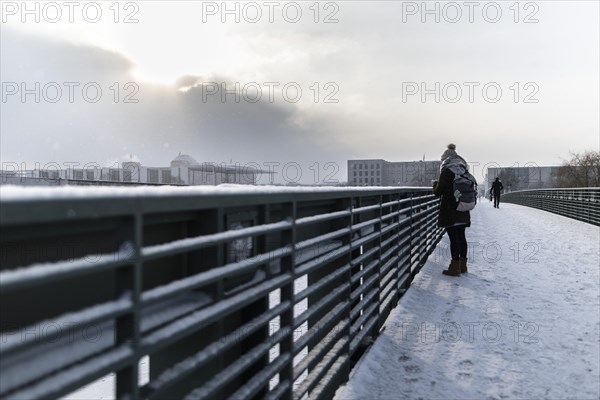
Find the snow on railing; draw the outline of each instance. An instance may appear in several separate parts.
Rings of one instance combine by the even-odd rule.
[[[0,276],[0,398],[62,397],[107,375],[115,385],[108,390],[117,398],[225,398],[230,397],[329,398],[347,378],[352,365],[380,330],[386,318],[443,234],[436,224],[437,200],[427,188],[309,188],[227,186],[203,188],[12,188],[4,185],[0,194],[1,257]],[[150,375],[139,366],[149,364]],[[95,394],[78,392],[77,397]]]

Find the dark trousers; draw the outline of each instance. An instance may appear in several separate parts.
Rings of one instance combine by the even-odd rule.
[[[500,198],[500,193],[495,193],[493,194],[494,198],[494,207],[498,207],[499,206]]]
[[[455,226],[446,228],[446,231],[450,240],[450,245],[451,255],[453,260],[457,260],[460,258],[467,258],[467,250],[468,248],[465,233],[466,225]]]

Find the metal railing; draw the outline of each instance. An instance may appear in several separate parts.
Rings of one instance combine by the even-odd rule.
[[[570,189],[546,189],[518,191],[509,193],[502,196],[502,201],[536,208],[599,226],[600,226],[600,188],[574,188]]]
[[[3,201],[0,208],[0,247],[2,260],[0,275],[0,397],[10,399],[58,398],[114,372],[116,398],[163,398],[272,399],[331,398],[339,386],[348,379],[351,364],[381,330],[385,320],[443,234],[436,224],[438,202],[429,189],[394,189],[292,191],[235,194],[83,197]],[[149,378],[140,382],[140,360],[149,359]]]

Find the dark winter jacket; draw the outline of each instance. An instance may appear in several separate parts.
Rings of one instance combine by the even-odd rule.
[[[453,185],[455,174],[449,169],[444,169],[440,174],[439,178],[433,189],[435,196],[441,196],[441,199],[438,220],[438,226],[444,228],[452,226],[456,224],[465,224],[468,228],[470,225],[470,213],[467,211],[464,212],[456,210],[456,202],[453,195]]]
[[[503,186],[500,180],[495,180],[492,185],[490,192],[496,195],[501,193],[500,192],[503,190]]]

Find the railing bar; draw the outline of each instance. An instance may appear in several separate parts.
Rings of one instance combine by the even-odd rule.
[[[348,283],[344,283],[344,284],[340,286],[314,304],[296,317],[294,318],[293,327],[295,329],[299,327],[312,316],[316,314],[333,301],[344,292],[349,289]]]
[[[399,231],[398,234],[399,238],[403,238],[400,242],[400,244],[410,240],[410,225],[409,225]]]
[[[397,224],[395,223],[391,223],[388,225],[383,225],[382,223],[382,227],[380,230],[381,235],[385,235],[386,234],[390,231],[398,228]],[[382,221],[383,223],[383,218]]]
[[[382,276],[381,281],[381,287],[382,287],[386,286],[388,282],[387,281],[389,276],[394,276],[397,272],[397,268],[392,268],[397,262],[400,258],[399,254],[392,259],[389,260],[387,264],[382,267],[380,271],[380,275]]]
[[[353,232],[374,224],[379,223],[380,221],[379,217],[377,217],[372,219],[356,224],[352,225],[351,230]]]
[[[301,264],[295,268],[296,273],[295,274],[296,277],[300,277],[309,273],[316,269],[320,266],[336,259],[346,254],[350,251],[350,245],[344,245],[329,252],[324,256],[318,259],[314,259],[305,263]]]
[[[412,218],[416,218],[421,217],[421,216],[431,214],[429,213],[438,207],[436,206],[432,206],[414,214]]]
[[[402,295],[406,290],[406,288],[403,288],[409,279],[411,279],[411,274],[409,269],[408,268],[408,273],[405,273],[401,274],[398,280],[398,284],[397,285],[398,289],[402,291],[403,292],[399,294]]]
[[[275,259],[284,257],[290,254],[292,250],[290,246],[286,246],[281,248],[264,253],[251,258],[219,267],[185,278],[170,283],[150,290],[142,293],[141,299],[144,306],[147,306],[160,300],[169,297],[203,286],[213,283],[224,278],[250,271],[259,266]]]
[[[154,398],[161,395],[163,391],[173,384],[185,378],[195,371],[203,366],[207,362],[241,341],[263,327],[272,319],[289,309],[292,304],[288,301],[278,304],[278,305],[236,329],[236,330],[223,337],[217,342],[211,344],[196,353],[164,371],[156,378],[145,386],[143,391],[144,397]]]
[[[292,361],[291,356],[287,353],[281,355],[271,362],[263,369],[253,376],[248,382],[229,397],[229,400],[252,399],[262,387],[268,384],[271,377],[277,373],[288,363]]]
[[[380,297],[383,298],[387,297],[390,293],[393,294],[397,290],[396,283],[395,275],[396,271],[390,270],[386,276],[381,280],[380,291]]]
[[[188,400],[193,400],[201,398],[209,398],[217,391],[221,389],[232,379],[236,377],[248,368],[262,357],[268,354],[270,348],[283,339],[286,336],[282,336],[273,340],[274,336],[270,338],[269,342],[260,344],[256,346],[236,360],[225,369],[218,373],[209,381],[204,385],[195,389],[186,395],[184,399]]]
[[[271,233],[292,228],[292,221],[281,221],[274,223],[249,227],[206,235],[172,241],[168,243],[144,247],[141,252],[144,260],[151,260],[156,258],[179,254],[183,252],[192,251],[207,247],[232,241],[238,239]]]
[[[325,234],[309,239],[303,241],[296,244],[296,250],[299,251],[323,242],[329,240],[333,239],[346,234],[350,233],[350,228],[343,228],[338,230]]]
[[[350,265],[348,263],[342,267],[327,275],[321,278],[318,282],[314,283],[305,289],[295,295],[296,302],[298,302],[318,291],[338,278],[346,273],[350,269]]]
[[[381,261],[383,261],[393,256],[393,254],[398,252],[399,251],[399,247],[397,244],[392,246],[384,252],[381,256]],[[384,269],[387,262],[383,264],[382,269]],[[383,247],[384,249],[387,244],[386,242],[386,245],[382,245],[382,249]]]
[[[352,307],[350,314],[350,319],[353,320],[357,318],[361,311],[365,310],[365,308],[378,295],[378,286],[370,290],[365,294],[363,298],[359,303]],[[376,278],[374,282],[370,282],[364,286],[370,286],[374,283],[376,283]],[[354,326],[365,314],[364,314],[352,325]],[[361,288],[361,292],[364,292],[366,290],[363,288]],[[356,300],[356,296],[353,300],[352,301]]]
[[[340,211],[312,216],[300,218],[296,220],[296,226],[302,226],[320,222],[328,221],[328,220],[350,216],[351,214],[350,210],[346,210],[344,211]]]
[[[338,304],[328,313],[323,317],[312,327],[294,343],[293,348],[293,354],[296,355],[306,346],[319,334],[325,329],[335,322],[341,320],[341,315],[348,309],[349,305],[346,301]]]
[[[393,242],[394,242],[400,238],[400,235],[396,232],[392,234],[387,238],[382,241],[381,246],[382,248],[386,248],[388,246]],[[399,247],[395,243],[394,245],[389,248],[395,248]],[[398,227],[393,227],[396,228]]]
[[[341,240],[337,240],[333,241],[327,241],[323,243],[306,248],[301,251],[297,252],[294,257],[294,265],[301,265],[310,261],[317,260],[325,255],[335,251],[343,246],[343,245]]]
[[[415,201],[420,201],[425,199],[434,198],[436,197],[432,194],[428,194],[428,195],[419,196],[415,197],[412,197],[412,200]]]
[[[367,275],[371,273],[375,268],[376,270],[378,263],[379,265],[379,259],[374,259],[376,260],[373,260],[359,272],[351,276],[351,280],[350,282],[351,284],[355,284],[359,282],[361,278],[363,278]]]
[[[357,332],[356,335],[350,344],[350,354],[353,354],[357,349],[359,345],[370,332],[373,327],[378,320],[376,315],[370,317],[369,321],[363,324],[363,329]],[[375,311],[377,310],[372,310]]]
[[[355,336],[360,330],[360,326],[365,324],[365,322],[372,314],[376,312],[378,308],[378,304],[371,304],[368,308],[364,310],[362,315],[358,318],[356,320],[351,326],[351,336]],[[360,302],[365,304],[368,304],[364,300]],[[369,297],[372,298],[374,294],[370,294]],[[376,290],[372,291],[377,294]]]
[[[294,398],[299,399],[317,385],[320,379],[326,374],[330,367],[338,357],[346,344],[343,340],[338,340],[327,354],[327,357],[323,358],[309,373],[298,389],[294,391]]]
[[[380,208],[380,205],[378,204],[374,205],[366,206],[355,208],[353,208],[352,211],[353,214],[359,214],[368,211],[375,210]]]
[[[395,199],[397,200],[394,200],[382,203],[380,205],[381,208],[386,210],[392,207],[398,206],[399,204],[399,200]]]
[[[131,297],[127,295],[119,299],[92,306],[76,312],[72,312],[64,314],[54,319],[38,322],[33,326],[26,327],[10,335],[4,335],[0,348],[4,357],[13,352],[26,346],[35,344],[48,338],[43,335],[32,335],[31,332],[36,332],[40,326],[56,326],[63,327],[72,325],[75,320],[79,326],[102,321],[120,316],[128,312],[131,312],[133,303]]]
[[[312,368],[322,356],[326,352],[331,348],[336,341],[338,341],[343,334],[345,329],[349,327],[350,323],[349,319],[343,319],[327,334],[325,338],[312,348],[308,355],[294,367],[294,380],[298,379],[306,369]]]
[[[265,395],[265,400],[277,400],[279,399],[289,390],[292,383],[291,381],[286,379],[279,382],[275,388]]]
[[[401,215],[406,214],[410,212],[410,209],[406,208],[404,208],[387,214],[384,214],[382,217],[382,221],[386,221],[393,218]]]
[[[127,265],[132,261],[131,254],[126,254],[126,252],[114,252],[105,254],[89,255],[78,259],[47,263],[39,263],[14,269],[6,270],[0,272],[0,291],[5,294],[17,290],[22,290],[36,285],[47,284],[57,280],[77,277],[82,275],[116,268]]]
[[[362,245],[380,237],[378,232],[375,232],[368,235],[358,239],[352,241],[352,246],[357,247]]]
[[[351,261],[351,266],[354,267],[358,266],[358,265],[362,264],[378,252],[378,249],[374,247],[374,248],[371,249],[362,254]],[[354,278],[352,283],[356,282]]]
[[[390,290],[385,293],[385,295],[382,291],[382,299],[380,307],[380,313],[383,309],[386,313],[384,320],[387,319],[390,310],[387,310],[394,298],[395,293],[396,295],[396,290]]]
[[[31,384],[20,390],[10,393],[2,397],[5,399],[14,399],[57,398],[67,394],[79,388],[87,383],[99,378],[132,362],[138,362],[132,360],[133,352],[130,346],[123,345],[103,353],[95,357],[73,365],[65,369],[60,370],[35,383]]]
[[[316,394],[315,398],[319,398],[321,393],[331,384],[333,378],[338,374],[341,369],[342,371],[342,366],[348,363],[349,359],[348,355],[344,354],[335,361],[335,363],[331,366],[331,370],[336,372],[326,375],[319,383],[315,388],[312,393]]]
[[[222,317],[236,311],[259,298],[268,295],[269,292],[291,282],[293,277],[289,274],[283,274],[260,284],[260,285],[241,293],[235,295],[220,302],[181,318],[165,326],[142,338],[142,352],[147,353],[151,353],[172,343],[179,339],[196,331]]]

